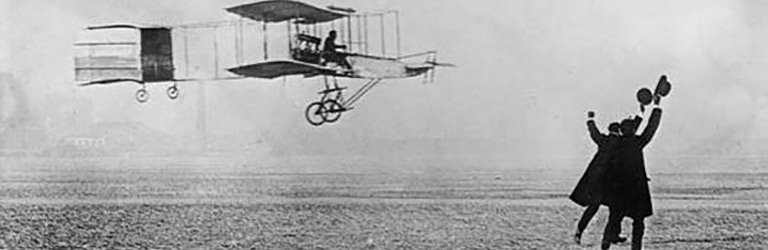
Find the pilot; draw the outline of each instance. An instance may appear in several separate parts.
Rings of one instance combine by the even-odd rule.
[[[351,69],[351,67],[345,58],[346,56],[338,52],[337,49],[345,49],[348,47],[345,45],[338,45],[334,42],[337,36],[337,32],[335,30],[331,30],[328,36],[325,40],[323,46],[323,57],[326,63],[328,62],[332,62],[336,63],[345,68]]]

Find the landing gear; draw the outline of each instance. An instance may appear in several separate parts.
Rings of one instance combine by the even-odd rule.
[[[171,86],[167,89],[167,94],[169,98],[173,100],[177,99],[179,95],[179,91],[176,85],[175,84]]]
[[[339,102],[335,100],[330,99],[320,102],[314,102],[309,105],[308,106],[305,112],[305,117],[310,124],[314,126],[319,126],[325,123],[333,123],[339,120],[341,116],[342,112],[347,111]]]
[[[324,110],[325,109],[323,104],[319,102],[315,102],[307,106],[305,113],[305,117],[310,124],[314,126],[318,126],[322,125],[325,121]]]
[[[327,76],[325,79],[325,90],[318,92],[321,96],[319,101],[311,103],[307,108],[305,113],[305,117],[309,123],[315,126],[319,126],[325,123],[333,123],[337,121],[341,118],[342,113],[351,110],[353,105],[359,100],[376,85],[382,80],[380,79],[371,79],[348,98],[344,98],[342,93],[347,87],[339,87],[334,77],[332,87],[328,82]]]
[[[136,100],[140,103],[145,103],[150,99],[150,95],[148,91],[146,89],[145,83],[143,82],[139,82],[140,85],[141,83],[141,88],[136,92],[135,96]],[[168,96],[171,100],[175,100],[178,99],[180,93],[178,88],[176,84],[174,82],[174,84],[168,87],[167,91],[166,91]]]
[[[137,91],[135,95],[136,100],[140,103],[144,103],[148,101],[150,97],[150,96],[149,92],[142,86],[142,88],[138,90]]]
[[[310,124],[314,126],[319,126],[325,123],[334,123],[340,119],[342,113],[349,110],[350,108],[345,107],[344,99],[342,95],[342,91],[347,88],[337,86],[339,85],[334,77],[333,86],[329,85],[327,77],[325,80],[325,89],[318,93],[322,95],[319,101],[311,103],[307,108],[305,112],[305,117]]]
[[[325,112],[322,114],[325,114],[324,119],[325,121],[329,123],[333,123],[339,120],[341,116],[342,112],[346,111],[338,101],[331,99],[330,99],[323,102],[323,108]]]

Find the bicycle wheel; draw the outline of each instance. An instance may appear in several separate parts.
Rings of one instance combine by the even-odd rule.
[[[307,106],[305,113],[305,117],[308,122],[314,126],[318,126],[322,125],[325,121],[325,113],[324,108],[325,110],[323,103],[319,102],[314,102]]]
[[[167,90],[168,97],[173,100],[177,99],[179,95],[179,91],[177,87],[175,86],[170,86]]]
[[[137,101],[141,103],[145,103],[149,98],[150,97],[149,92],[144,89],[140,89],[136,92],[135,96]]]
[[[323,114],[326,122],[331,123],[338,121],[340,119],[341,115],[344,110],[342,106],[335,100],[330,99],[332,100],[327,100],[323,102],[323,106],[324,110]]]

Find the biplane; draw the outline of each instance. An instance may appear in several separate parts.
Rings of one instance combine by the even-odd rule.
[[[240,16],[237,20],[180,25],[146,26],[127,24],[117,24],[87,27],[84,31],[90,35],[89,39],[75,43],[77,53],[75,59],[75,78],[80,86],[102,85],[125,82],[132,82],[140,85],[135,96],[138,102],[143,103],[149,101],[149,93],[144,86],[150,83],[168,83],[167,96],[174,100],[180,95],[177,83],[186,81],[225,80],[249,78],[272,79],[291,76],[301,76],[308,78],[323,76],[323,88],[318,94],[320,99],[309,104],[305,111],[305,118],[311,124],[317,126],[338,121],[343,113],[352,109],[354,104],[374,87],[385,79],[406,78],[423,75],[426,81],[434,81],[435,67],[454,65],[437,61],[437,51],[430,51],[401,56],[399,15],[398,11],[386,11],[359,13],[355,9],[332,6],[320,7],[297,1],[287,0],[267,0],[226,8],[227,12]],[[190,60],[189,32],[197,29],[212,29],[214,34],[213,75],[193,77],[192,70],[197,69]],[[234,60],[231,67],[222,68],[223,61],[219,53],[223,44],[221,30],[228,30],[234,46]],[[278,49],[285,53],[271,54],[268,35],[276,35],[267,28],[281,24],[285,25],[278,37],[287,41]],[[363,84],[348,97],[343,94],[347,88],[340,85],[338,79],[360,79]],[[246,41],[253,30],[255,40],[261,37],[261,52],[248,51],[255,43]],[[394,19],[394,35],[387,34],[386,26]],[[178,45],[178,36],[182,36],[183,46]]]

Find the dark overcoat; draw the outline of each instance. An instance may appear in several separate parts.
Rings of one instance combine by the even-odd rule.
[[[618,143],[619,137],[615,135],[608,135],[600,133],[593,120],[589,120],[587,124],[591,139],[598,145],[598,150],[590,162],[587,168],[570,195],[569,198],[576,203],[582,206],[595,205],[602,204],[605,191],[607,187],[606,183],[604,179],[606,168],[608,168],[613,156],[613,150]]]
[[[649,179],[646,172],[644,161],[643,149],[651,140],[659,126],[662,112],[660,108],[655,108],[652,112],[647,125],[643,132],[639,135],[622,136],[615,150],[615,164],[608,174],[610,180],[611,186],[606,194],[608,197],[608,205],[616,209],[626,216],[633,218],[643,218],[652,215],[652,203],[648,183]]]

